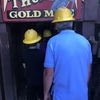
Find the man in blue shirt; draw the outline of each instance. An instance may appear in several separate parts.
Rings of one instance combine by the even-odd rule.
[[[54,24],[55,22],[55,27],[59,33],[48,41],[46,53],[44,65],[45,69],[44,70],[44,100],[49,100],[50,96],[50,88],[51,90],[53,100],[88,100],[88,82],[90,70],[90,67],[92,62],[92,58],[91,47],[88,41],[82,36],[78,34],[73,30],[72,29],[72,22],[74,19],[69,9],[67,8],[59,8],[55,13],[55,18],[53,21]]]

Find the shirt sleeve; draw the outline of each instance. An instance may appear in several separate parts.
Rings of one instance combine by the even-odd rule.
[[[44,65],[45,68],[53,68],[54,66],[54,59],[53,50],[53,46],[51,42],[49,41],[47,45],[45,58]]]

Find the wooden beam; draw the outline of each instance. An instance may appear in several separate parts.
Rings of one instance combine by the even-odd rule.
[[[0,100],[2,100],[2,96],[1,87],[0,85]]]
[[[14,93],[14,88],[15,84],[13,84],[13,79],[12,70],[11,59],[10,55],[11,56],[10,54],[9,41],[7,29],[6,24],[2,23],[0,23],[0,42],[1,40],[0,45],[0,50],[1,48],[0,52],[1,56],[1,61],[2,73],[2,77],[4,92],[5,100],[16,100],[15,96],[14,95],[15,91]]]
[[[98,21],[96,22],[100,23],[100,0],[99,0],[98,11]]]
[[[0,9],[0,22],[3,22],[2,15],[1,6]]]
[[[89,0],[85,0],[85,1],[84,5],[85,3],[84,9],[84,20],[97,20],[98,12],[98,4],[99,0],[91,0],[93,1]]]
[[[89,39],[91,35],[93,36],[95,32],[95,23],[93,22],[83,22],[82,28],[82,32],[84,36],[88,39]]]
[[[1,54],[0,57],[0,100],[2,100],[2,90],[1,89],[2,85],[2,81],[1,68]]]

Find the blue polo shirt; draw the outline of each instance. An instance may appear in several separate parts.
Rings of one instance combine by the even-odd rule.
[[[54,68],[54,76],[52,92],[53,92],[53,100],[88,100],[88,71],[89,67],[88,67],[92,62],[92,58],[91,47],[88,41],[82,36],[76,33],[72,30],[64,30],[60,32],[60,33],[53,37],[48,41],[46,53],[44,65],[45,68]]]

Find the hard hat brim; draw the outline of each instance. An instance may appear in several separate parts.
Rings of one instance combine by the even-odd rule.
[[[25,38],[23,41],[24,44],[31,44],[39,42],[41,40],[41,36],[37,36],[39,37],[37,39],[32,41],[27,41]]]
[[[65,22],[74,21],[76,20],[73,18],[72,19],[68,19],[62,20],[53,20],[52,23],[64,22],[67,21]]]

